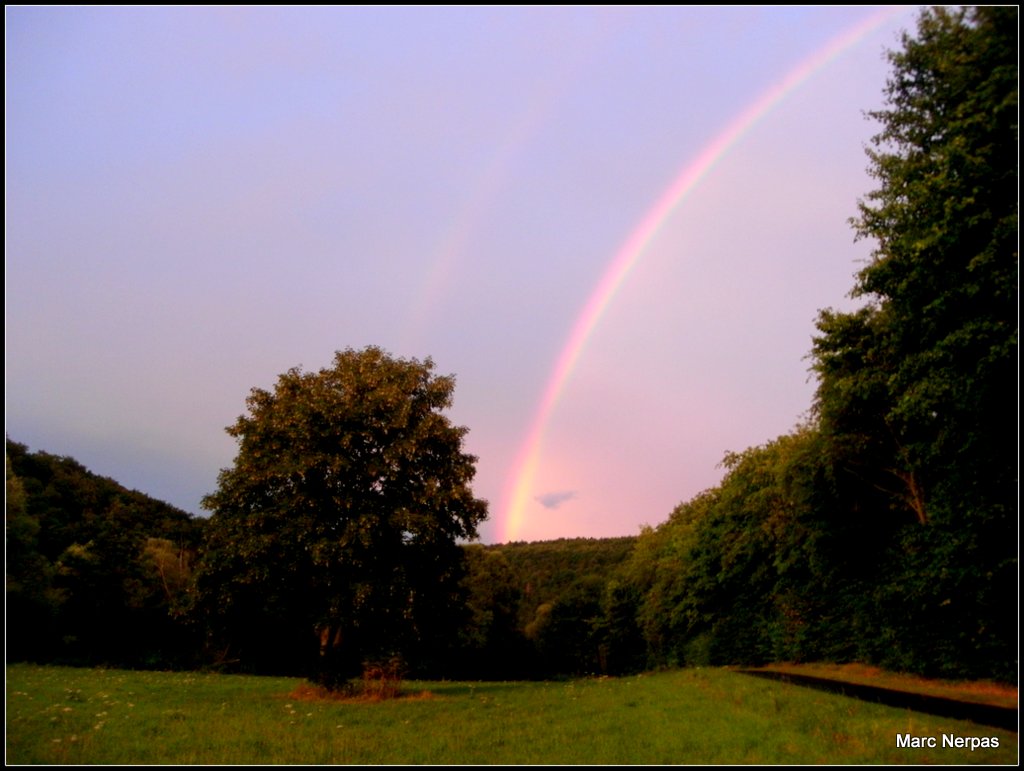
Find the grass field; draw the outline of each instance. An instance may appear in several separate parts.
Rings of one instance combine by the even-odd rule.
[[[621,678],[532,683],[406,682],[407,697],[383,702],[331,701],[303,698],[303,681],[297,679],[9,665],[7,669],[6,759],[8,764],[807,764],[1017,764],[1018,744],[1015,733],[873,704],[717,669],[691,669]],[[998,739],[998,748],[942,748],[942,735]],[[938,748],[898,749],[897,733],[936,738]]]

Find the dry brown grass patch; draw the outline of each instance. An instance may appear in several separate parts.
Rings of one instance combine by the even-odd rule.
[[[311,683],[303,683],[287,694],[286,698],[290,700],[309,702],[366,703],[377,703],[394,699],[421,701],[438,698],[432,692],[424,690],[417,693],[403,692],[385,696],[378,692],[333,690]]]

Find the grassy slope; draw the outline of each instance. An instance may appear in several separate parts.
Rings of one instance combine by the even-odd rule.
[[[715,669],[693,669],[624,678],[540,683],[409,683],[407,688],[418,697],[375,703],[308,701],[296,697],[301,680],[186,673],[134,672],[12,665],[7,667],[7,763],[137,764],[473,764],[936,763],[1016,763],[1017,734],[862,702]],[[943,733],[998,738],[999,749],[896,749],[898,731],[940,738]]]

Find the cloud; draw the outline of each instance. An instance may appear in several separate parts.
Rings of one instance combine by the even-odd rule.
[[[547,509],[556,509],[565,502],[576,497],[576,491],[560,491],[558,492],[551,492],[536,496],[534,499]]]

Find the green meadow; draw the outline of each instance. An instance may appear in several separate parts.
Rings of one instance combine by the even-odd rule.
[[[1016,764],[1018,754],[1016,733],[950,720],[742,675],[723,669],[687,669],[627,677],[538,682],[406,682],[403,698],[387,701],[333,701],[303,698],[304,681],[293,678],[69,668],[17,664],[7,666],[7,763],[12,764],[832,764]],[[998,748],[941,748],[942,734],[998,740]],[[937,738],[936,749],[897,749],[897,733]]]

